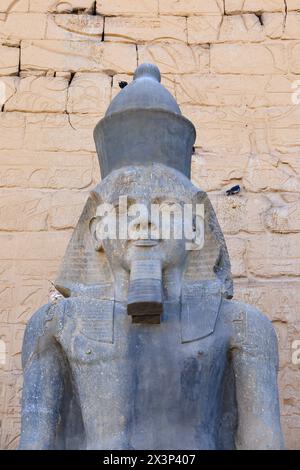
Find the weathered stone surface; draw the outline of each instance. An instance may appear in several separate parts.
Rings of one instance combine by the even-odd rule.
[[[92,131],[100,116],[81,115],[77,114],[72,115],[60,114],[26,114],[26,129],[24,141],[24,148],[36,151],[41,150],[54,152],[58,151],[77,152],[93,152],[95,147],[93,142]]]
[[[0,80],[0,108],[15,94],[20,80],[19,77],[15,77],[14,76],[10,77],[1,77]]]
[[[180,105],[190,104],[193,105],[216,106],[246,106],[252,108],[258,107],[287,106],[291,106],[291,96],[292,84],[298,79],[297,75],[263,75],[249,76],[245,75],[199,74],[183,75],[176,75],[174,79],[176,92],[176,97]]]
[[[13,231],[17,232],[28,231],[38,231],[57,230],[74,228],[75,226],[87,196],[83,191],[79,192],[73,191],[64,191],[57,193],[33,190],[29,192],[23,189],[14,190],[4,189],[0,189],[0,231]],[[73,201],[69,203],[68,208],[65,207],[65,200]]]
[[[245,187],[250,190],[255,192],[275,190],[276,191],[299,192],[300,186],[299,165],[296,159],[292,157],[283,156],[277,157],[268,154],[259,156],[253,154],[249,159],[248,165],[243,179]]]
[[[290,13],[287,15],[284,30],[283,38],[286,39],[300,39],[300,12]],[[299,8],[300,10],[300,5]]]
[[[102,74],[96,74],[90,73],[86,74],[82,73],[77,73],[73,79],[68,90],[68,98],[67,109],[68,113],[76,113],[91,114],[104,115],[105,112],[110,101],[111,93],[111,79],[109,76]]]
[[[68,0],[64,1],[58,0],[30,0],[29,11],[34,12],[66,13],[70,13],[80,11],[87,11],[87,12],[91,10],[93,5],[93,0]]]
[[[19,63],[20,49],[16,47],[9,47],[4,45],[0,45],[0,76],[5,75],[12,75],[17,73],[19,69]]]
[[[262,19],[266,36],[272,39],[277,39],[282,37],[283,35],[284,29],[286,26],[287,18],[286,18],[284,13],[265,13],[262,15]]]
[[[246,239],[242,238],[236,238],[238,237],[233,238],[227,235],[226,239],[226,243],[228,248],[229,254],[231,260],[231,264],[232,274],[234,278],[247,277],[246,250],[246,245],[247,247]]]
[[[160,14],[167,14],[187,16],[195,14],[196,15],[215,15],[224,12],[224,4],[223,0],[159,0],[159,10]]]
[[[284,0],[225,0],[225,12],[228,14],[234,14],[242,12],[246,13],[251,12],[256,12],[258,13],[266,11],[276,12],[278,11],[285,12],[285,5]]]
[[[187,37],[186,26],[186,18],[167,16],[162,16],[160,17],[144,17],[146,18],[136,17],[132,18],[116,17],[106,18],[105,23],[105,41],[116,41],[140,43],[155,41],[168,42],[179,41],[186,42]]]
[[[278,154],[294,154],[299,151],[299,133],[295,131],[298,127],[300,108],[297,106],[251,109],[247,105],[239,108],[231,107],[194,106],[188,105],[183,105],[182,108],[189,119],[193,119],[197,132],[197,146],[201,146],[205,152],[215,153],[245,154],[250,155],[254,164],[257,160],[257,155],[266,155],[266,159],[276,159]],[[213,139],[215,143],[214,149],[212,143]]]
[[[188,35],[188,42],[191,44],[199,44],[223,42],[232,42],[232,43],[240,41],[245,42],[259,42],[263,41],[265,37],[264,30],[258,18],[255,14],[249,14],[228,16],[224,16],[220,15],[192,16],[187,19]]]
[[[97,0],[97,12],[102,15],[107,16],[129,16],[133,15],[142,16],[148,15],[150,16],[158,14],[158,4],[159,0]]]
[[[300,42],[291,42],[289,46],[290,62],[290,69],[292,73],[300,73],[300,58],[299,54],[300,50]]]
[[[79,217],[81,213],[88,196],[88,194],[83,191],[78,192],[78,191],[60,191],[52,195],[50,203],[49,212],[49,226],[54,230],[63,230],[75,227]],[[66,200],[70,200],[70,204],[66,208]]]
[[[22,148],[24,142],[25,130],[25,116],[20,113],[0,113],[0,130],[1,128],[0,137],[0,147],[1,151],[6,150],[14,149],[18,149]]]
[[[37,77],[32,76],[30,77],[23,78],[19,81],[17,89],[13,96],[5,103],[5,111],[42,112],[47,112],[64,113],[66,109],[68,82],[65,78]]]
[[[300,8],[298,0],[286,0],[287,6],[288,11],[300,11]]]
[[[221,228],[225,234],[238,234],[239,232],[254,233],[264,232],[266,225],[265,220],[270,218],[269,214],[276,210],[271,201],[267,195],[252,195],[243,193],[233,196],[227,196],[224,190],[222,193],[214,194],[211,195],[211,200],[215,209]],[[232,187],[232,181],[231,183],[228,187]],[[285,207],[289,205],[283,203]]]
[[[244,302],[255,305],[259,309],[265,312],[271,321],[281,321],[286,324],[295,322],[293,312],[298,309],[300,293],[297,287],[297,280],[276,280],[275,278],[271,280],[256,280],[244,279],[236,280],[235,285],[235,298]],[[273,301],[275,297],[276,302]]]
[[[136,65],[136,50],[134,45],[109,43],[98,43],[82,41],[65,41],[45,40],[43,41],[22,41],[21,56],[21,70],[52,70],[77,72],[82,71],[114,73],[123,72],[131,72]]]
[[[253,44],[249,45],[245,44],[236,44],[232,45],[222,44],[213,44],[211,47],[211,72],[222,73],[260,74],[281,74],[287,71],[287,62],[285,49],[283,44],[268,43],[263,45],[259,44]]]
[[[174,73],[198,73],[200,71],[204,72],[208,71],[209,63],[209,48],[198,46],[189,46],[182,44],[166,44],[158,43],[142,46],[138,46],[138,53],[139,63],[146,62],[155,63],[159,65],[160,69],[163,74]]]
[[[220,36],[220,29],[223,19],[222,14],[216,15],[210,15],[192,16],[187,18],[188,40],[188,44],[201,44],[217,42]]]
[[[0,233],[0,260],[19,260],[21,259],[41,261],[46,260],[61,259],[65,250],[71,234],[67,231],[58,232],[48,232],[44,234],[40,232],[16,233],[12,234],[8,233]]]
[[[266,236],[261,236],[253,238],[249,238],[248,253],[248,265],[250,273],[258,276],[270,278],[278,276],[299,276],[300,270],[300,255],[299,236],[296,234],[291,234],[283,235],[270,233]]]
[[[17,0],[19,1],[11,0],[1,0],[0,11],[1,12],[5,13],[12,12],[28,12],[29,8],[29,0]]]
[[[57,14],[55,15],[48,15],[47,20],[47,29],[45,37],[50,40],[70,40],[79,41],[84,39],[89,40],[95,39],[96,40],[101,41],[103,33],[104,24],[104,20],[102,16],[89,15],[61,14]]]
[[[269,230],[273,232],[284,233],[300,232],[300,204],[299,200],[298,195],[295,195],[294,200],[290,201],[286,201],[284,196],[270,207],[264,214],[264,221],[265,227]]]
[[[248,159],[240,155],[224,155],[223,153],[217,154],[203,152],[198,147],[192,161],[192,180],[205,191],[213,191],[222,189],[225,190],[225,185],[234,184],[243,178],[243,176],[247,167]]]
[[[74,153],[70,154],[61,152],[44,152],[24,151],[23,149],[16,152],[15,150],[7,151],[1,150],[0,169],[0,184],[4,189],[5,187],[12,188],[17,187],[31,189],[31,188],[62,189],[66,188],[73,189],[80,189],[88,187],[94,182],[93,177],[96,173],[93,169],[94,156],[91,154],[80,154]]]
[[[236,108],[224,107],[220,108],[183,105],[181,108],[186,116],[194,123],[197,133],[196,145],[201,147],[202,151],[210,153],[220,153],[234,155],[249,155],[255,142],[255,132],[253,132],[253,127],[249,128],[251,120],[250,111],[246,107]]]
[[[18,13],[11,13],[6,17],[5,21],[0,21],[0,41],[3,42],[11,40],[15,40],[19,41],[22,39],[42,39],[45,37],[46,27],[47,16],[42,14]]]
[[[265,32],[263,26],[260,21],[258,17],[254,14],[244,14],[242,15],[224,16],[223,19],[218,38],[219,42],[235,42],[239,41],[246,42],[262,42],[265,38]]]

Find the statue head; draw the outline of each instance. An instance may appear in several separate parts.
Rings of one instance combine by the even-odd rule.
[[[195,136],[195,129],[191,122],[182,116],[175,99],[160,83],[160,73],[156,65],[142,64],[135,73],[133,82],[122,90],[113,100],[104,117],[95,128],[94,135],[101,170],[102,180],[92,192],[70,243],[57,284],[59,290],[67,295],[88,290],[98,296],[104,295],[116,298],[121,290],[111,287],[116,283],[127,297],[127,309],[134,322],[160,323],[164,300],[182,296],[182,286],[195,282],[218,281],[220,293],[227,297],[231,297],[232,285],[229,260],[225,243],[214,212],[206,194],[194,186],[190,179],[191,159]]]

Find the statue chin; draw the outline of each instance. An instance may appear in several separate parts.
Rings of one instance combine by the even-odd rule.
[[[151,259],[136,259],[132,261],[130,271],[130,277],[128,293],[127,310],[128,314],[132,316],[133,323],[160,323],[161,315],[163,312],[162,287],[162,265],[160,259]]]

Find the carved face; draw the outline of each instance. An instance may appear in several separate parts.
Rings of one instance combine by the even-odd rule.
[[[195,218],[192,213],[188,214],[192,207],[193,196],[196,194],[197,190],[187,178],[176,171],[162,165],[155,164],[149,167],[128,167],[114,172],[102,182],[100,198],[96,215],[91,224],[91,230],[97,249],[103,248],[112,266],[121,266],[128,271],[130,271],[133,260],[156,260],[164,268],[184,262],[187,255],[186,221],[188,216],[191,215],[189,230],[195,229],[194,224]]]

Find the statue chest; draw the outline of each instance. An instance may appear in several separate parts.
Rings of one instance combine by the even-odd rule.
[[[219,338],[217,331],[207,337],[190,341],[185,341],[182,334],[183,330],[180,317],[180,304],[168,304],[165,309],[161,324],[133,324],[126,311],[126,305],[108,300],[97,302],[86,299],[76,299],[71,306],[68,313],[65,317],[59,339],[67,355],[70,362],[88,366],[93,365],[100,365],[108,360],[112,368],[114,360],[119,363],[126,361],[137,366],[142,363],[143,367],[156,367],[159,371],[159,365],[166,367],[172,367],[173,362],[177,369],[180,361],[186,363],[192,358],[195,367],[200,370],[211,362],[214,362],[226,345],[226,337]]]
[[[161,435],[162,429],[177,429],[176,438],[185,439],[187,428],[189,440],[202,427],[207,430],[216,423],[222,394],[222,380],[226,366],[227,350],[227,341],[216,332],[204,339],[187,343],[182,343],[179,310],[171,305],[160,325],[133,325],[124,306],[118,305],[113,324],[113,333],[110,337],[111,329],[107,328],[105,335],[95,328],[85,328],[82,322],[82,314],[73,316],[65,325],[61,338],[61,342],[70,363],[82,406],[82,412],[87,427],[95,428],[90,434],[99,436],[99,440],[110,448],[112,436],[118,436],[116,446],[125,446],[124,441],[130,436],[135,441],[134,448],[143,447],[143,437],[155,447],[155,440],[160,435],[160,441],[170,448],[178,446],[178,442],[171,441],[166,441],[166,434]],[[182,442],[186,449],[191,444]],[[106,322],[109,315],[109,308],[106,312]]]

